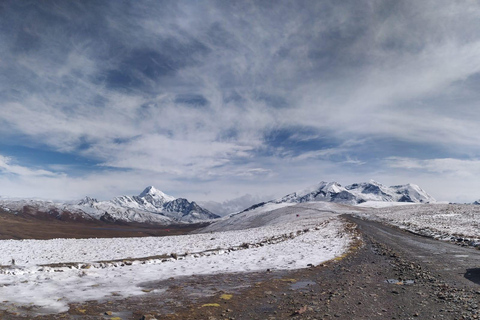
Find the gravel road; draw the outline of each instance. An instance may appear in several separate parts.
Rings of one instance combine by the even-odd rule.
[[[347,219],[357,224],[362,233],[370,236],[377,241],[399,252],[406,258],[410,259],[419,263],[438,274],[451,285],[466,286],[476,288],[480,282],[480,250],[473,250],[472,248],[453,243],[435,240],[425,237],[413,235],[402,230],[379,223],[347,216]]]

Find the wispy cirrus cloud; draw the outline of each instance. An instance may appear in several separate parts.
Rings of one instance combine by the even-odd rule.
[[[203,189],[226,191],[228,183],[235,184],[250,192],[252,177],[256,177],[263,186],[282,192],[290,180],[299,185],[312,183],[312,171],[321,179],[336,176],[349,181],[380,176],[395,180],[394,176],[387,177],[383,172],[407,163],[406,157],[421,167],[413,169],[427,173],[440,163],[427,165],[422,159],[441,158],[460,162],[479,158],[480,132],[476,123],[480,64],[479,6],[472,2],[430,1],[380,2],[324,0],[274,3],[206,1],[197,3],[140,1],[122,3],[115,1],[58,3],[54,1],[24,3],[5,1],[0,6],[0,136],[10,144],[84,157],[97,163],[95,175],[105,176],[101,185],[117,190],[110,170],[135,173],[144,184],[164,183],[178,189],[185,180],[199,185],[185,192],[202,197]],[[59,167],[53,158],[50,164],[40,167],[19,163],[25,174],[55,167],[52,175],[72,187],[89,184],[73,177],[67,166]],[[85,176],[93,183],[93,172],[85,167]],[[15,158],[16,154],[2,152],[0,144],[0,153]],[[294,166],[297,177],[289,171]],[[217,189],[211,180],[221,184]]]
[[[463,177],[477,177],[480,173],[480,159],[467,159],[469,160],[452,158],[430,159],[419,159],[395,157],[390,157],[386,159],[387,166],[394,168],[412,170],[416,170],[433,174],[452,175]]]
[[[14,163],[10,157],[0,156],[0,171],[4,174],[10,175],[11,174],[22,177],[61,177],[62,175],[49,171],[41,169],[34,169],[27,167],[22,166]]]

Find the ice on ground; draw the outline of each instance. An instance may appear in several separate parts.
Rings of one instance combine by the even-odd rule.
[[[191,275],[233,272],[246,272],[270,269],[283,270],[305,268],[310,264],[316,265],[339,256],[347,250],[352,236],[345,231],[344,223],[329,204],[308,203],[280,209],[275,212],[254,213],[250,216],[232,218],[243,225],[242,230],[234,230],[232,222],[220,221],[226,226],[223,232],[219,226],[216,232],[207,229],[205,233],[167,237],[96,239],[13,240],[0,241],[0,265],[10,265],[15,260],[14,266],[0,268],[0,295],[5,302],[0,307],[7,308],[13,304],[32,307],[39,312],[50,313],[66,311],[69,303],[91,300],[103,300],[144,294],[141,283]],[[76,262],[68,266],[40,266],[47,264],[67,263]],[[127,259],[128,261],[97,262],[97,261]],[[135,260],[142,257],[153,257],[141,260]],[[345,210],[349,207],[336,207]]]

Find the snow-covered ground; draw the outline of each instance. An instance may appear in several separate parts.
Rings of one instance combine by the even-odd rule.
[[[348,207],[325,203],[310,203],[281,208],[268,212],[262,211],[246,213],[235,216],[230,221],[226,218],[213,225],[204,233],[181,236],[138,238],[26,240],[0,240],[0,264],[4,266],[0,270],[0,295],[5,302],[0,307],[31,306],[39,312],[52,313],[68,310],[68,303],[95,300],[111,299],[143,294],[141,283],[149,281],[199,274],[258,271],[269,269],[290,269],[305,268],[310,264],[316,265],[339,256],[346,251],[352,239],[352,235],[345,231],[344,222],[338,218],[338,212],[348,212]],[[63,266],[41,266],[59,263],[69,263]]]
[[[480,210],[480,206],[476,205],[434,204],[416,204],[414,205],[389,207],[372,209],[357,213],[361,217],[385,222],[421,234],[444,240],[458,240],[462,238],[470,240],[474,244],[480,241]]]
[[[367,201],[356,205],[357,207],[366,208],[385,208],[390,207],[405,206],[416,205],[419,203],[405,202],[393,202],[375,201]]]

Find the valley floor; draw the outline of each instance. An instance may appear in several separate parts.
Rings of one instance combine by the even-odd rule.
[[[171,235],[184,234],[191,232],[206,225],[205,223],[193,224],[186,224],[166,225],[164,226],[135,223],[122,224],[120,223],[113,224],[97,220],[87,221],[58,220],[50,216],[40,218],[36,216],[20,215],[15,215],[0,209],[0,240],[17,239],[33,239],[44,240],[60,238],[97,238],[130,237],[167,236]]]
[[[8,240],[0,241],[0,298],[0,319],[263,319],[334,319],[480,319],[480,251],[448,242],[425,238],[378,222],[357,219],[341,213],[350,213],[367,218],[412,227],[415,221],[433,219],[432,216],[448,217],[450,226],[440,239],[449,239],[448,230],[458,230],[453,223],[465,224],[465,217],[450,210],[460,208],[441,205],[418,206],[379,209],[357,208],[325,203],[308,203],[237,215],[230,220],[224,219],[197,234],[167,237],[97,239]],[[433,238],[439,228],[438,223],[418,228]],[[402,219],[394,220],[400,212]],[[380,209],[387,213],[383,218]],[[248,229],[234,230],[240,226]],[[469,207],[462,210],[477,210]]]
[[[474,265],[480,258],[477,250],[420,237],[376,223],[352,220],[359,224],[363,245],[356,247],[361,242],[355,242],[350,255],[305,269],[286,271],[235,273],[181,277],[143,283],[143,288],[151,293],[124,299],[111,298],[102,302],[70,303],[68,312],[52,315],[39,316],[35,319],[240,319],[478,319],[480,315],[478,308],[480,269],[470,269],[460,273],[455,268],[470,265],[468,259],[462,258],[458,264],[450,258],[456,255],[472,257]],[[447,253],[444,259],[433,251],[424,248],[426,244],[443,248]],[[25,319],[10,312],[0,311],[1,319]],[[398,235],[404,240],[399,243]]]

